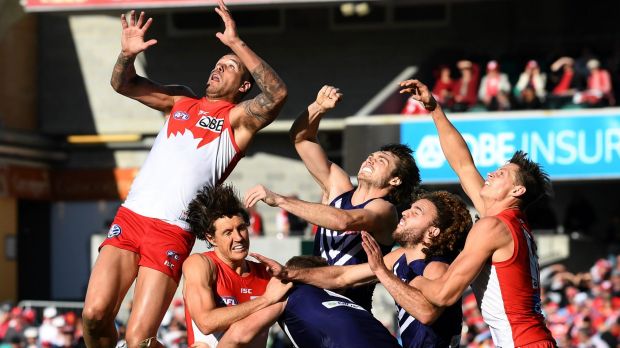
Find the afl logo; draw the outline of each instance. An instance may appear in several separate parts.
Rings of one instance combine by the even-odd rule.
[[[181,111],[177,111],[173,114],[173,118],[179,120],[185,121],[189,119],[191,117],[185,112]]]
[[[115,224],[111,226],[107,235],[107,238],[112,238],[117,236],[121,234],[122,230],[122,228],[117,224]]]

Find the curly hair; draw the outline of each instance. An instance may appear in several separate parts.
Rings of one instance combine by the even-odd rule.
[[[536,201],[544,196],[550,196],[552,191],[550,179],[548,175],[539,164],[534,162],[527,157],[527,153],[520,150],[519,149],[508,162],[514,164],[519,167],[517,174],[517,182],[526,187],[526,192],[521,196],[522,208],[526,208]]]
[[[468,233],[472,226],[472,219],[465,203],[458,196],[446,191],[436,191],[434,192],[424,192],[419,195],[416,200],[425,199],[429,201],[435,206],[437,213],[436,219],[431,224],[441,230],[439,234],[430,238],[430,243],[423,242],[424,247],[422,250],[425,255],[426,262],[435,256],[445,257],[451,260],[454,259],[463,248]]]
[[[390,202],[396,206],[399,215],[411,205],[413,192],[417,189],[421,182],[419,169],[413,157],[413,151],[409,146],[401,144],[387,144],[379,148],[380,151],[390,152],[399,159],[391,176],[400,178],[401,184],[392,189],[387,198]]]
[[[242,217],[247,224],[250,220],[248,214],[241,202],[237,197],[235,190],[231,185],[224,185],[210,186],[206,185],[199,190],[197,196],[189,203],[186,220],[190,226],[190,231],[197,239],[206,241],[209,248],[212,245],[208,241],[206,236],[213,237],[215,232],[215,222],[220,218],[238,216]]]

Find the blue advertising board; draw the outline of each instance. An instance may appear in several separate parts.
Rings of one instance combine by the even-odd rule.
[[[598,112],[594,110],[582,110],[578,113],[570,112],[542,113],[523,115],[482,116],[449,116],[456,128],[461,132],[469,147],[477,167],[483,176],[502,165],[518,150],[526,151],[533,160],[541,164],[554,180],[608,179],[620,177],[620,109],[613,109],[613,112]],[[448,164],[442,152],[434,123],[429,118],[419,119],[412,118],[401,122],[400,135],[401,142],[409,145],[415,152],[415,157],[421,172],[422,181],[428,183],[449,183],[458,181],[456,176]]]

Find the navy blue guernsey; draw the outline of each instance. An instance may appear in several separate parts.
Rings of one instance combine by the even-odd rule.
[[[336,231],[323,227],[319,226],[315,238],[313,255],[322,257],[326,259],[329,265],[347,265],[362,264],[368,261],[367,256],[362,246],[361,231]],[[372,295],[376,284],[371,284],[347,289],[344,294],[346,296],[369,311],[372,309]],[[329,205],[344,210],[361,209],[374,200],[383,198],[374,198],[357,205],[352,205],[351,199],[355,189],[342,194],[334,199]],[[388,254],[393,247],[379,244],[383,255]]]
[[[404,348],[431,347],[458,347],[459,345],[463,317],[462,313],[461,300],[459,299],[456,303],[446,308],[433,324],[429,325],[424,325],[413,317],[397,304],[396,307],[398,312],[399,330]],[[394,274],[404,282],[408,283],[417,276],[422,276],[427,263],[422,259],[414,260],[408,264],[404,253],[394,265],[393,270]],[[429,262],[436,261],[447,263],[451,262],[445,258],[434,257]]]
[[[375,348],[380,347],[401,348],[397,341],[382,324],[367,311],[349,299],[336,293],[305,284],[297,284],[289,294],[286,307],[277,321],[296,347],[301,348]]]

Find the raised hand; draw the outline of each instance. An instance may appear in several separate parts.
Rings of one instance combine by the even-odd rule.
[[[122,54],[125,56],[130,57],[134,57],[139,53],[145,50],[149,47],[156,44],[158,40],[152,39],[145,42],[144,39],[146,32],[152,23],[152,18],[148,18],[148,20],[144,21],[145,13],[142,11],[136,21],[136,15],[134,10],[132,10],[129,15],[129,23],[127,20],[125,14],[121,14],[122,34],[121,40]]]
[[[286,267],[282,265],[278,262],[274,260],[257,253],[250,253],[251,256],[255,258],[264,265],[265,265],[267,270],[272,276],[282,280],[289,280],[288,275]]]
[[[425,108],[430,111],[433,111],[436,107],[437,103],[426,85],[416,79],[409,79],[411,80],[406,80],[400,83],[401,88],[400,93],[402,94],[406,93],[411,94],[412,98],[423,103]]]
[[[372,271],[376,274],[379,272],[390,272],[385,265],[382,252],[377,242],[368,232],[362,231],[362,245],[367,255],[369,265]]]
[[[277,278],[271,278],[267,286],[263,295],[269,302],[269,303],[273,304],[280,301],[293,286],[293,282],[288,282],[284,283],[284,282]]]
[[[280,196],[261,185],[257,185],[246,192],[244,196],[244,205],[247,207],[252,207],[261,200],[267,204],[273,207],[277,206],[276,199]]]
[[[237,33],[236,24],[223,0],[218,0],[218,7],[215,8],[216,13],[221,17],[224,24],[225,28],[224,32],[217,32],[216,36],[224,45],[230,46],[239,40],[238,34]]]
[[[337,103],[341,100],[343,95],[338,88],[328,85],[324,85],[318,93],[316,100],[316,104],[320,106],[322,112],[326,112],[334,108]]]

